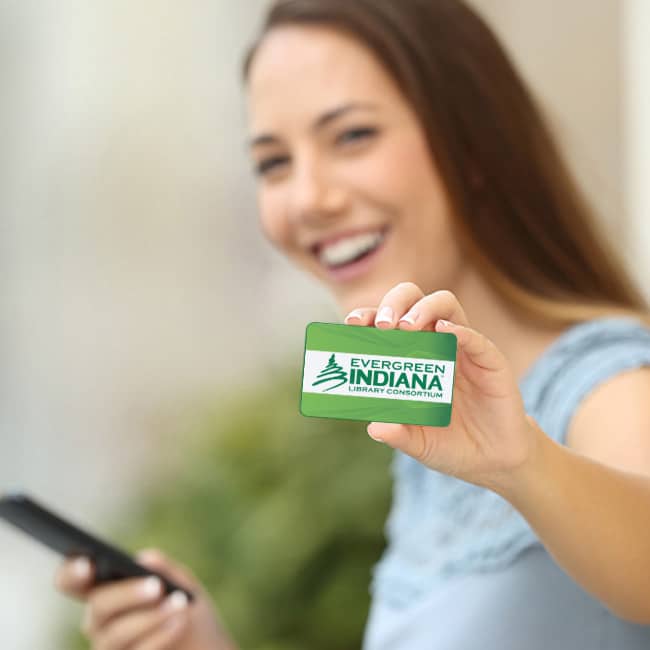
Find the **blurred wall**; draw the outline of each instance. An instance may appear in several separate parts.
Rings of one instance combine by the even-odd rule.
[[[0,72],[4,97],[0,105],[0,355],[0,474],[3,488],[22,487],[100,531],[108,515],[117,513],[147,471],[147,458],[161,432],[181,432],[202,397],[217,395],[251,369],[273,376],[273,369],[301,356],[305,323],[337,318],[324,290],[289,266],[258,233],[253,184],[245,151],[245,114],[239,77],[240,56],[258,24],[264,1],[194,0],[190,2],[105,0],[23,0],[0,3]],[[574,0],[570,3],[535,0],[475,0],[504,39],[550,113],[581,181],[609,226],[619,231],[622,244],[630,242],[647,213],[647,193],[639,179],[648,174],[647,112],[647,49],[640,34],[650,32],[646,0],[636,3],[638,16],[626,24],[635,28],[638,48],[623,51],[621,3],[611,0]],[[0,530],[0,646],[20,650],[48,647],[48,626],[60,615],[64,600],[50,588],[57,558],[3,526]],[[623,61],[636,83],[645,78],[645,95],[623,93]],[[630,187],[621,178],[625,160],[637,183]],[[638,247],[630,262],[637,272],[645,249]],[[640,132],[645,133],[645,148],[635,146]],[[634,24],[640,15],[648,29]],[[642,49],[645,63],[636,69]]]
[[[625,155],[624,180],[625,195],[630,225],[627,250],[630,261],[637,275],[645,283],[646,295],[650,296],[650,204],[650,3],[646,0],[627,0],[623,5],[623,52],[624,142]]]
[[[98,526],[125,501],[146,469],[159,432],[183,432],[183,425],[194,416],[193,405],[253,368],[272,377],[273,364],[286,361],[281,349],[267,344],[287,329],[290,342],[301,340],[304,321],[283,318],[293,294],[306,305],[305,314],[319,315],[318,294],[300,277],[286,293],[286,267],[259,237],[246,151],[238,60],[254,29],[261,2],[154,2],[41,0],[0,4],[3,100],[0,104],[0,180],[2,317],[0,419],[2,488],[24,488],[81,521]],[[50,646],[37,640],[63,598],[50,590],[56,557],[3,526],[0,530],[0,646],[18,650]]]
[[[566,2],[559,0],[469,0],[488,20],[503,40],[545,111],[580,184],[603,220],[605,228],[619,228],[624,220],[622,177],[623,147],[621,50],[622,44],[622,3],[618,0],[573,0]]]

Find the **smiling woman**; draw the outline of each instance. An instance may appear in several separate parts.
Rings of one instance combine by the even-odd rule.
[[[262,230],[271,243],[330,290],[348,324],[455,333],[459,352],[452,421],[446,429],[374,422],[367,428],[370,436],[396,448],[394,504],[387,525],[388,546],[372,577],[373,598],[363,649],[450,650],[475,646],[477,630],[485,648],[518,649],[593,647],[643,648],[650,640],[649,614],[640,579],[614,577],[635,575],[627,557],[637,557],[649,541],[628,503],[650,506],[650,482],[627,481],[613,468],[650,473],[650,412],[639,395],[650,388],[650,317],[647,304],[596,227],[596,221],[570,175],[542,115],[505,52],[485,23],[461,0],[277,0],[244,63]],[[615,433],[596,417],[627,376],[636,388],[628,408],[636,415],[624,428],[630,454],[647,462],[627,461],[617,450],[621,424]],[[585,552],[583,539],[605,536],[613,528],[621,533],[602,554]],[[610,508],[578,519],[575,512],[594,512],[591,497]],[[595,472],[587,457],[602,463]]]
[[[259,199],[262,225],[270,240],[304,268],[326,282],[346,306],[378,302],[370,287],[409,278],[427,291],[448,285],[464,270],[459,253],[470,257],[495,292],[527,316],[555,326],[621,307],[638,308],[643,300],[602,238],[528,92],[491,33],[461,2],[445,0],[398,11],[387,3],[279,2],[271,11],[262,37],[245,62],[251,111],[254,156],[261,179]],[[352,233],[388,231],[383,249],[403,258],[399,274],[382,266],[382,255],[348,273],[332,274],[312,252],[312,247],[344,239],[348,256],[360,251],[361,243],[350,241]]]
[[[302,30],[288,27],[274,29],[263,41],[251,71],[250,90],[253,154],[261,174],[259,192],[261,224],[270,241],[302,267],[330,286],[346,307],[376,301],[385,287],[402,279],[440,278],[447,285],[458,270],[459,258],[440,181],[430,158],[423,130],[408,104],[404,102],[397,87],[365,47],[341,32],[320,28]],[[439,242],[441,253],[432,260],[430,242]],[[384,262],[398,256],[404,258],[400,269]]]
[[[638,650],[650,646],[650,606],[648,602],[650,479],[650,313],[647,305],[601,237],[525,84],[486,24],[462,0],[276,0],[244,64],[261,229],[272,245],[330,290],[347,325],[445,333],[456,338],[458,349],[449,426],[434,427],[392,422],[370,422],[367,434],[394,449],[394,499],[386,527],[387,547],[371,578],[372,601],[364,638],[364,650],[459,650],[479,645],[486,650],[534,650],[608,647]],[[135,586],[92,591],[67,567],[66,589],[89,598],[89,633],[102,649],[123,647],[148,632],[166,634],[159,644],[181,650],[233,648],[197,579],[165,557],[157,563],[198,597],[173,631],[161,629],[160,611],[143,606]],[[389,381],[395,390],[436,387],[431,379],[406,387],[396,371],[370,370],[363,375],[374,385]],[[318,378],[326,383],[341,370],[332,354]],[[320,470],[319,457],[306,461],[311,471]],[[296,318],[287,299],[287,319]]]

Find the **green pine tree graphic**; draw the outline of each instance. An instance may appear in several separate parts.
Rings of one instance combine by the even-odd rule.
[[[314,386],[326,382],[341,380],[340,382],[335,385],[329,387],[323,392],[326,392],[343,384],[347,381],[347,373],[343,370],[341,366],[336,363],[334,352],[330,358],[328,363],[324,370],[321,371],[317,377],[317,380],[311,385]]]

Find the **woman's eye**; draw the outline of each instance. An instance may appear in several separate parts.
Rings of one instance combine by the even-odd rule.
[[[257,174],[261,176],[282,165],[288,162],[288,157],[284,156],[277,156],[263,160],[256,165],[255,169]]]
[[[347,130],[337,137],[337,143],[344,144],[349,143],[353,143],[367,139],[373,136],[377,133],[377,129],[371,128],[358,128]]]

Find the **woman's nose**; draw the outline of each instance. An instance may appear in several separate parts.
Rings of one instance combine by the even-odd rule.
[[[291,211],[294,219],[301,221],[316,220],[340,213],[345,207],[346,197],[343,189],[327,170],[320,166],[313,164],[301,166],[294,174],[291,191]]]

